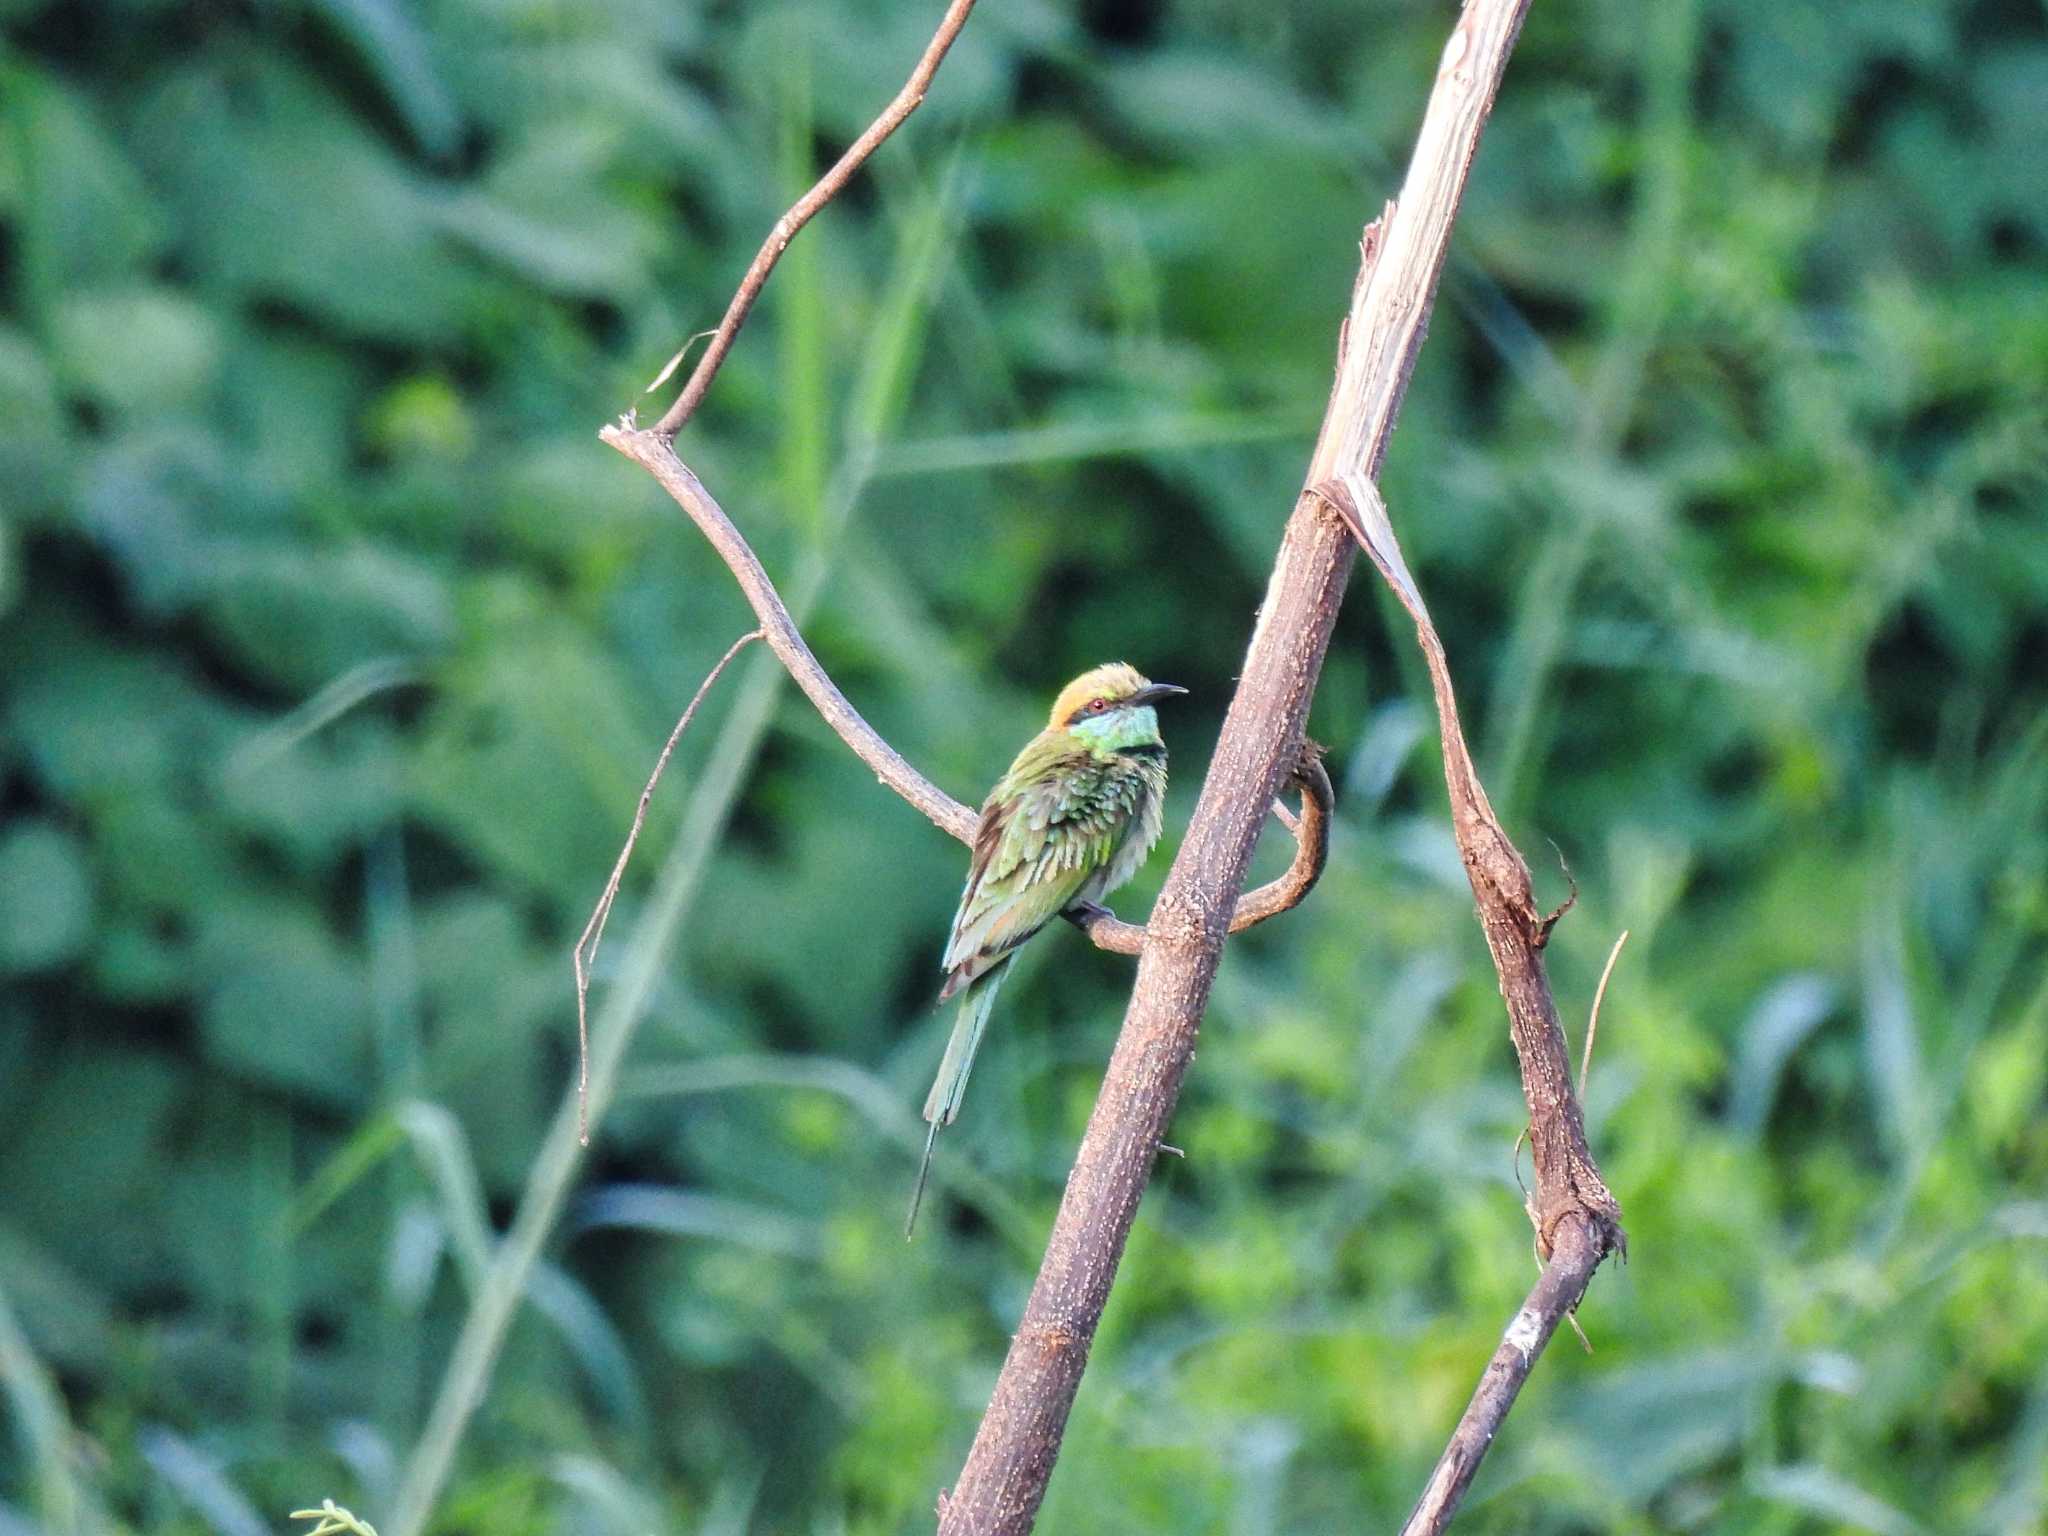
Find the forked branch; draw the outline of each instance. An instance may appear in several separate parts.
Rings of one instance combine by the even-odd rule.
[[[689,515],[733,573],[762,625],[759,632],[831,727],[883,782],[956,839],[971,846],[977,814],[928,781],[866,723],[816,660],[747,540],[673,449],[673,438],[702,402],[756,300],[789,243],[816,213],[840,193],[870,156],[919,107],[976,1],[952,0],[905,85],[824,176],[778,219],[755,256],[678,398],[652,429],[642,429],[631,414],[600,432],[601,439],[647,469]],[[1331,793],[1327,778],[1316,768],[1321,790],[1306,777],[1301,781],[1305,800],[1322,795],[1312,834],[1297,830],[1297,857],[1286,875],[1246,897],[1232,932],[1285,912],[1305,897],[1319,877],[1326,852]],[[1069,914],[1099,948],[1136,955],[1144,942],[1145,928],[1124,922],[1097,906]],[[587,947],[593,953],[645,811],[646,795],[638,818],[576,953],[581,1036],[588,977]]]

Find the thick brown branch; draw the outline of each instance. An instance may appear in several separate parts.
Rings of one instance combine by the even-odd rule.
[[[842,190],[869,157],[923,101],[936,72],[971,13],[975,0],[951,0],[935,33],[904,86],[886,108],[813,187],[777,220],[748,268],[708,346],[679,395],[653,430],[665,439],[672,439],[700,406],[744,322],[785,248],[810,219]]]
[[[1402,1536],[1436,1536],[1445,1530],[1535,1362],[1558,1325],[1577,1305],[1607,1250],[1606,1234],[1597,1222],[1575,1215],[1558,1224],[1550,1259],[1521,1309],[1510,1322],[1417,1505],[1402,1530]]]
[[[1362,242],[1362,267],[1341,337],[1337,380],[1302,495],[1290,516],[1241,674],[1192,822],[1150,920],[1133,996],[1024,1314],[959,1482],[941,1505],[941,1536],[1016,1536],[1032,1526],[1141,1195],[1181,1089],[1253,844],[1299,743],[1356,545],[1344,522],[1306,489],[1339,474],[1377,472],[1420,344],[1467,175],[1528,0],[1469,0],[1444,53],[1400,200]]]

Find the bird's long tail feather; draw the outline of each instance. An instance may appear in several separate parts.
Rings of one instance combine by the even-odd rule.
[[[971,1070],[984,1033],[994,999],[1010,963],[1006,958],[977,979],[964,992],[947,1048],[923,1110],[929,1129],[906,1224],[906,1240],[912,1235],[927,1182],[939,1129],[956,1119]]]

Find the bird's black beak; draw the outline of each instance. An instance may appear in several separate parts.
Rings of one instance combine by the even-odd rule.
[[[1127,702],[1132,706],[1150,705],[1174,696],[1185,695],[1188,691],[1185,687],[1168,683],[1151,683],[1134,693]]]

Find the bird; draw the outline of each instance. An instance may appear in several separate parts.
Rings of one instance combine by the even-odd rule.
[[[955,1120],[995,997],[1015,951],[1061,912],[1093,905],[1125,883],[1140,867],[1160,836],[1168,764],[1154,705],[1188,690],[1173,684],[1152,682],[1127,663],[1113,662],[1086,671],[1063,688],[1052,706],[1047,726],[1022,749],[981,805],[965,885],[941,964],[946,978],[938,1000],[960,999],[956,1021],[922,1113],[929,1129],[906,1224],[906,1239],[913,1234],[939,1130]]]

